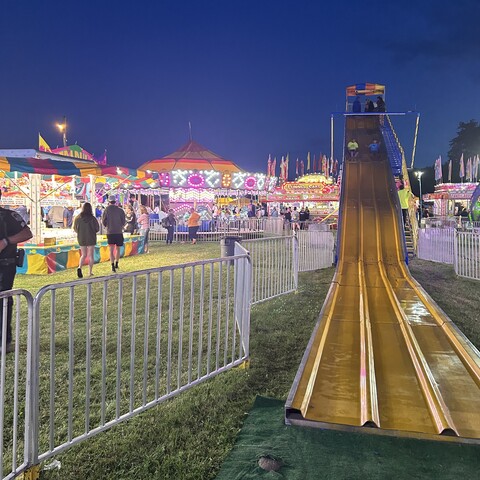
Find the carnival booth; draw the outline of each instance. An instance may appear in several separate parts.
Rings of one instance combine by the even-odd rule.
[[[478,184],[477,182],[473,183],[467,182],[469,183],[442,183],[435,186],[434,193],[424,194],[422,200],[424,202],[433,202],[433,212],[434,216],[453,216],[457,214],[459,207],[463,207],[469,211],[471,199]]]
[[[277,177],[263,174],[245,172],[233,162],[221,157],[193,140],[189,142],[174,152],[159,159],[152,160],[141,165],[140,169],[149,172],[157,172],[159,185],[163,188],[168,190],[168,207],[173,209],[179,220],[178,231],[188,230],[183,221],[188,217],[188,210],[193,206],[198,209],[202,219],[201,231],[209,230],[212,219],[212,215],[216,208],[228,206],[235,207],[236,215],[247,217],[247,205],[253,197],[257,199],[261,196],[265,196],[272,192],[277,182]]]
[[[33,235],[32,242],[25,244],[26,260],[23,267],[18,269],[18,273],[39,274],[51,273],[78,266],[79,250],[74,231],[70,228],[63,228],[63,212],[65,208],[79,208],[82,201],[90,201],[94,210],[109,195],[115,194],[120,203],[126,203],[128,192],[146,186],[156,186],[155,182],[147,173],[131,169],[97,164],[84,158],[73,159],[34,151],[32,156],[26,157],[20,156],[24,151],[9,150],[10,157],[0,157],[0,187],[2,191],[1,205],[27,213]],[[136,235],[126,236],[121,256],[126,256],[143,253],[143,237]],[[107,261],[109,256],[105,235],[99,235],[95,255],[95,262]]]
[[[310,212],[310,217],[313,222],[320,222],[328,217],[334,221],[338,219],[338,214],[340,190],[340,183],[333,178],[320,173],[305,174],[293,182],[286,181],[280,186],[275,189],[273,193],[268,196],[268,201],[271,206],[276,205],[280,209],[287,207],[308,208]]]

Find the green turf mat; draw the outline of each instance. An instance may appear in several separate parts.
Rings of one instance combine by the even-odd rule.
[[[223,465],[216,480],[257,479],[261,478],[306,480],[313,479],[437,479],[480,479],[480,446],[402,438],[291,426],[284,425],[284,401],[261,397],[257,397],[252,410],[248,417],[233,449]],[[283,462],[283,466],[277,471],[265,471],[257,464],[261,456],[268,456]]]

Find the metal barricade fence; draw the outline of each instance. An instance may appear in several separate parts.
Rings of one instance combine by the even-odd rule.
[[[298,268],[299,272],[310,271],[330,267],[334,264],[335,246],[335,239],[334,232],[330,231],[299,230],[297,233],[298,243],[298,258],[299,264]]]
[[[2,462],[3,472],[12,471],[4,478],[11,478],[28,466],[35,465],[62,451],[139,413],[203,381],[244,362],[249,357],[249,327],[252,277],[250,257],[245,254],[223,259],[203,261],[47,286],[41,289],[28,306],[28,315],[33,318],[26,343],[31,365],[27,361],[20,362],[18,351],[14,361],[2,354],[1,414]],[[24,463],[18,466],[20,438],[16,439],[24,422],[26,428]],[[24,414],[28,420],[16,423],[23,393],[28,387]],[[16,315],[16,345],[24,345],[22,323]],[[6,382],[6,373],[18,380]],[[19,295],[18,290],[0,295]],[[10,465],[5,458],[14,458]]]
[[[33,418],[31,409],[33,392],[32,375],[32,334],[33,300],[32,296],[28,291],[18,289],[0,292],[0,314],[2,319],[7,319],[7,309],[11,308],[12,320],[12,345],[15,349],[9,356],[5,354],[7,346],[7,321],[2,321],[2,328],[0,362],[0,478],[10,479],[24,471],[33,460],[32,453],[34,449],[32,433]]]
[[[295,235],[287,237],[282,237],[252,240],[242,241],[242,246],[249,252],[252,263],[252,285],[253,289],[252,296],[252,305],[296,290],[298,285],[298,241]]]
[[[280,236],[284,234],[283,218],[263,217],[261,218],[249,218],[233,220],[218,220],[204,221],[198,230],[197,237],[199,241],[208,241],[217,242],[226,236],[239,236],[245,239],[252,239],[276,236]],[[166,241],[167,231],[161,224],[161,220],[151,220],[149,237],[150,241]],[[174,242],[188,241],[188,229],[185,224],[180,224],[175,228],[174,235]]]
[[[480,280],[480,233],[455,231],[455,261],[454,265],[456,274],[460,276],[476,280]]]
[[[455,255],[454,249],[455,239],[455,228],[423,228],[418,230],[417,256],[421,259],[444,263],[453,264]]]

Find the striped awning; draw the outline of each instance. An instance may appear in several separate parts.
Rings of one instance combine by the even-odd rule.
[[[123,167],[108,166],[100,165],[93,163],[51,160],[53,159],[22,158],[20,157],[0,157],[0,177],[11,172],[16,172],[20,174],[29,174],[54,175],[62,177],[88,177],[89,175],[115,177],[121,179],[136,179],[143,180],[152,176],[150,173],[140,170]]]
[[[6,172],[31,173],[50,175],[71,176],[75,175],[80,176],[87,176],[90,174],[97,174],[99,170],[99,166],[93,163],[61,161],[49,159],[26,158],[8,157],[0,157],[0,170]]]
[[[385,95],[385,85],[376,84],[372,83],[359,83],[354,85],[347,87],[346,92],[347,97],[350,97],[360,95],[365,95],[369,96],[378,95]]]

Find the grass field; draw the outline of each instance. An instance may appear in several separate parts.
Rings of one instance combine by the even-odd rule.
[[[252,309],[250,350],[251,354],[250,368],[229,371],[145,413],[69,450],[58,458],[62,463],[62,469],[42,472],[41,479],[77,478],[82,479],[214,479],[223,461],[228,453],[257,394],[285,400],[331,281],[334,268],[300,274],[298,293],[283,296],[256,306]],[[414,260],[411,266],[412,273],[441,307],[478,348],[480,344],[480,300],[478,283],[457,278],[449,266]],[[121,271],[144,269],[155,266],[176,264],[206,258],[219,257],[220,245],[204,243],[195,245],[153,245],[149,255],[121,259]],[[15,286],[29,289],[32,293],[48,282],[62,282],[74,278],[75,269],[47,277],[18,276]],[[108,264],[95,265],[95,275],[110,274]]]

